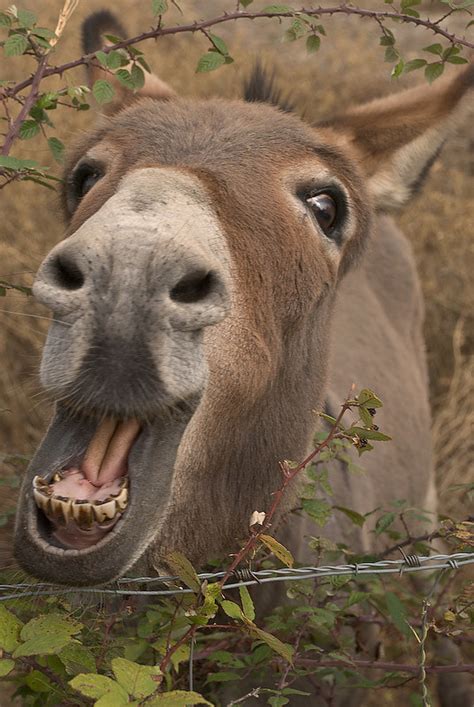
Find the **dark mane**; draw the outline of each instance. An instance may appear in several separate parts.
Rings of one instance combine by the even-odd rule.
[[[270,73],[265,69],[258,60],[255,64],[251,74],[244,86],[244,99],[248,102],[264,102],[278,107],[287,113],[293,111],[293,106],[287,97],[283,97],[279,88],[275,84],[275,75],[274,70]]]

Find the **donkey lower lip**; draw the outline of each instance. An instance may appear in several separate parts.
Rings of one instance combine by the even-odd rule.
[[[155,539],[164,519],[171,488],[177,451],[182,437],[199,401],[195,399],[178,411],[164,413],[148,424],[137,425],[137,421],[117,422],[106,444],[107,432],[92,418],[73,416],[67,408],[57,405],[53,420],[28,469],[21,489],[15,529],[15,556],[24,569],[42,580],[75,586],[92,586],[113,580],[130,570]],[[83,471],[87,459],[86,472],[91,475],[92,483]],[[103,471],[105,483],[100,483]],[[112,457],[116,465],[109,464]],[[97,451],[102,443],[102,452]]]

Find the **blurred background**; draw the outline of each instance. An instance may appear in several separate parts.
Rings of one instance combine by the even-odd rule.
[[[473,241],[474,207],[474,137],[471,125],[466,124],[444,149],[423,190],[400,215],[395,216],[414,247],[426,299],[426,337],[434,418],[434,442],[442,512],[466,517],[459,496],[445,493],[449,485],[472,481],[473,440],[474,335],[473,331],[474,273]],[[391,65],[383,62],[384,48],[378,45],[380,30],[373,21],[340,16],[322,20],[327,33],[317,54],[307,55],[303,42],[281,42],[288,23],[276,20],[242,21],[226,24],[214,30],[226,40],[236,62],[209,74],[195,74],[197,59],[209,48],[205,36],[185,34],[140,45],[153,69],[182,95],[237,97],[256,57],[260,57],[268,67],[274,67],[283,95],[288,95],[308,122],[342,111],[350,104],[362,102],[424,81],[419,71],[397,80],[390,80]],[[0,454],[1,474],[12,475],[12,468],[30,455],[45,430],[51,404],[40,388],[37,375],[41,348],[47,329],[49,312],[17,292],[0,299]],[[13,283],[30,285],[41,260],[62,235],[63,225],[57,195],[31,182],[12,184],[0,191],[0,277]],[[89,13],[107,6],[107,0],[82,0],[68,25],[53,57],[54,64],[80,57],[80,24]],[[152,27],[151,3],[140,0],[114,0],[109,5],[117,14],[131,36]],[[56,127],[48,134],[58,136],[66,145],[95,122],[94,111],[78,112],[63,107],[50,115]],[[235,8],[235,0],[179,1],[183,16],[172,6],[165,19],[167,24],[214,16]],[[423,56],[421,48],[438,40],[430,32],[392,23],[405,59]],[[60,173],[42,137],[14,144],[13,155],[36,159],[41,165],[50,165],[54,174]],[[25,5],[40,17],[40,25],[54,29],[63,0],[31,0]],[[21,79],[35,67],[29,58],[2,59],[0,79]],[[86,82],[82,70],[49,80],[51,86]],[[468,17],[460,14],[448,20],[450,28],[463,34]],[[11,509],[14,494],[5,487],[0,512]],[[433,17],[444,13],[446,5],[421,5]],[[255,0],[252,11],[269,4]],[[5,454],[20,455],[13,460],[4,459]],[[388,8],[380,1],[379,9]],[[450,67],[453,72],[463,67]]]

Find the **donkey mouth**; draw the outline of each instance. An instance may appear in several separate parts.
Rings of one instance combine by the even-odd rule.
[[[65,548],[81,550],[95,545],[113,529],[127,508],[129,496],[128,457],[141,429],[140,423],[136,420],[121,421],[111,418],[107,418],[101,422],[93,435],[82,459],[78,464],[68,465],[54,472],[51,478],[36,475],[32,482],[33,497],[37,506],[50,523],[52,538]]]

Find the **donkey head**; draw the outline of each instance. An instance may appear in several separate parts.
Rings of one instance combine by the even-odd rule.
[[[246,533],[251,512],[266,507],[278,480],[278,459],[301,457],[309,442],[314,424],[311,411],[321,403],[326,377],[328,338],[332,305],[339,280],[361,255],[377,210],[403,203],[416,188],[451,129],[473,75],[472,69],[435,88],[419,88],[360,108],[315,128],[305,124],[296,116],[261,102],[180,99],[164,83],[150,76],[132,100],[121,95],[101,121],[73,150],[65,170],[63,200],[67,223],[66,238],[48,254],[36,277],[34,295],[54,313],[41,367],[42,383],[57,401],[54,418],[24,480],[16,525],[16,556],[25,569],[43,579],[72,584],[97,584],[118,577],[141,558],[158,570],[167,551],[178,548],[197,563],[226,550]],[[93,17],[86,26],[87,49],[99,49],[94,37],[117,28],[109,15]]]

